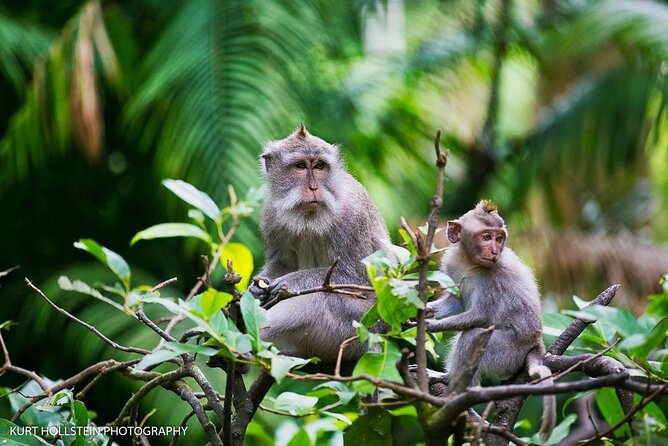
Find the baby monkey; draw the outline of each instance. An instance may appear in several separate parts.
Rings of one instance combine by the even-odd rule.
[[[545,350],[542,340],[542,325],[540,295],[532,270],[510,249],[504,247],[508,234],[505,224],[494,203],[484,199],[472,210],[447,224],[447,238],[453,245],[445,251],[441,267],[461,288],[461,301],[451,296],[446,296],[427,304],[427,314],[434,319],[427,319],[427,330],[431,332],[461,331],[454,339],[446,362],[447,370],[451,373],[463,366],[467,360],[479,332],[493,325],[495,329],[485,348],[472,384],[479,385],[481,380],[497,383],[511,378],[526,366],[532,378],[547,378],[546,383],[551,384],[551,371],[541,363]],[[541,436],[546,439],[552,430],[556,420],[556,404],[554,396],[545,396]]]

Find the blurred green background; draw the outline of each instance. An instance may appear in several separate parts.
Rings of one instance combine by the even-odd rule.
[[[589,299],[612,281],[624,285],[615,303],[639,312],[645,307],[645,295],[659,291],[658,277],[668,272],[668,117],[668,2],[637,0],[486,0],[464,1],[410,0],[363,1],[303,0],[75,1],[25,0],[0,4],[0,272],[20,264],[20,269],[0,279],[0,321],[14,319],[20,324],[6,335],[15,362],[55,378],[68,376],[110,351],[48,308],[22,284],[25,275],[63,304],[123,343],[137,342],[137,323],[58,289],[57,276],[108,278],[92,259],[71,246],[75,240],[88,236],[123,255],[147,284],[178,276],[175,292],[186,293],[198,275],[201,244],[180,241],[142,242],[131,248],[128,242],[136,232],[154,224],[185,219],[187,210],[160,185],[161,178],[183,178],[225,204],[229,183],[240,193],[260,183],[256,158],[266,140],[286,137],[302,120],[312,133],[339,145],[350,169],[369,190],[394,235],[402,214],[415,226],[425,221],[435,183],[433,137],[437,127],[443,130],[443,144],[450,149],[444,208],[444,218],[456,217],[485,196],[496,200],[512,232],[509,243],[535,266],[548,306],[563,305],[573,293]],[[105,403],[90,405],[108,417],[114,416],[127,393],[100,389],[91,396]],[[234,237],[252,248],[258,266],[263,263],[256,218]],[[113,377],[105,383],[118,391],[129,383]]]

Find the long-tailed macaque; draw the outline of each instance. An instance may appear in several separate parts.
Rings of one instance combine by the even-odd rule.
[[[452,373],[462,367],[469,356],[476,333],[493,325],[495,329],[484,350],[473,384],[478,385],[481,380],[499,382],[511,378],[526,366],[532,378],[547,378],[546,383],[551,383],[551,371],[541,363],[545,350],[542,340],[542,323],[539,291],[532,270],[510,249],[505,247],[507,231],[504,221],[491,201],[483,200],[472,210],[447,224],[447,238],[454,245],[447,249],[442,261],[441,269],[460,285],[462,301],[450,296],[428,303],[427,312],[437,319],[427,319],[427,330],[432,332],[453,331],[461,332],[453,341],[446,363],[447,370]],[[541,435],[546,439],[556,422],[556,406],[554,396],[545,396]]]
[[[360,260],[390,244],[389,234],[383,220],[364,187],[347,172],[339,155],[338,147],[308,133],[302,124],[286,139],[266,143],[260,160],[266,188],[261,218],[261,230],[265,245],[266,264],[249,290],[264,302],[276,298],[284,290],[296,291],[321,286],[331,265],[339,259],[331,277],[331,284],[369,285],[365,267]],[[313,293],[282,300],[268,310],[269,317],[261,338],[272,342],[285,354],[307,358],[317,356],[326,364],[335,363],[341,342],[356,335],[352,322],[360,319],[376,299],[370,292],[365,300],[335,293]],[[352,342],[344,351],[344,361],[356,361],[367,349],[360,342]],[[263,282],[269,285],[265,289],[259,285]]]

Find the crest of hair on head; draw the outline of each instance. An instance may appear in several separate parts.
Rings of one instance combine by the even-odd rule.
[[[489,213],[498,212],[498,208],[496,204],[492,200],[486,199],[484,199],[479,202],[477,207],[485,212]]]
[[[306,138],[306,137],[308,133],[303,122],[301,122],[298,127],[295,131],[294,133],[298,138],[302,139]]]

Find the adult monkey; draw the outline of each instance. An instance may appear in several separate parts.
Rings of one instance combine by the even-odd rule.
[[[261,230],[265,245],[266,263],[249,290],[264,303],[274,301],[286,290],[295,291],[322,286],[329,268],[338,259],[331,276],[331,284],[369,285],[365,267],[361,262],[363,258],[390,245],[390,238],[384,222],[364,187],[347,172],[339,156],[338,147],[308,133],[302,123],[288,138],[267,143],[260,158],[266,187],[261,217]],[[373,294],[366,299],[331,293],[314,293],[282,300],[268,310],[268,320],[261,338],[272,342],[285,354],[306,358],[316,356],[326,364],[333,364],[336,360],[341,342],[356,335],[352,322],[360,319],[375,301]],[[361,342],[352,342],[344,351],[343,359],[347,362],[356,361],[367,349]]]
[[[462,302],[450,296],[428,303],[427,313],[441,319],[427,319],[427,330],[431,332],[450,331],[462,331],[455,339],[446,362],[448,371],[453,372],[463,366],[470,354],[477,333],[493,325],[495,328],[483,352],[473,383],[477,385],[483,380],[498,382],[510,379],[526,366],[533,379],[544,378],[548,384],[552,383],[550,370],[541,363],[545,348],[542,341],[542,325],[540,296],[533,272],[513,251],[505,247],[507,231],[504,221],[491,201],[483,200],[472,210],[447,224],[447,238],[455,245],[446,250],[441,267],[461,288]],[[556,405],[555,396],[545,396],[543,418],[541,428],[541,437],[546,440],[554,427],[556,420]]]

